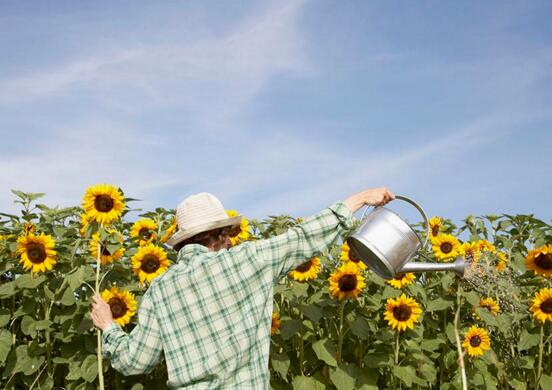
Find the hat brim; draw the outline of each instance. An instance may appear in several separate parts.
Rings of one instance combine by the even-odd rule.
[[[231,217],[219,221],[209,222],[204,224],[198,225],[190,229],[186,230],[179,230],[168,239],[166,243],[173,247],[184,240],[197,234],[206,231],[227,226],[240,225],[242,220],[242,216],[240,214],[239,216]]]

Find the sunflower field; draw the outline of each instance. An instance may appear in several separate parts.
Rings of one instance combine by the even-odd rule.
[[[337,243],[293,270],[275,286],[269,366],[272,389],[405,389],[410,388],[457,389],[552,389],[552,225],[530,215],[504,215],[468,216],[458,225],[443,217],[432,217],[429,228],[431,243],[422,253],[437,262],[448,262],[461,255],[470,261],[465,279],[450,273],[402,274],[391,280],[381,279],[365,266],[347,244],[347,237],[361,221]],[[163,361],[148,375],[122,376],[100,357],[101,331],[94,327],[90,315],[92,296],[96,290],[110,306],[114,319],[129,333],[135,325],[140,299],[152,281],[175,263],[177,254],[165,243],[176,230],[174,211],[161,208],[146,212],[129,207],[135,202],[114,185],[98,184],[85,189],[79,206],[53,209],[39,202],[43,194],[12,191],[20,211],[16,214],[0,213],[0,386],[7,389],[166,389],[167,371]],[[302,218],[283,215],[257,220],[243,218],[241,227],[231,232],[233,245],[274,236],[301,222]],[[140,216],[134,221],[127,220],[131,211]],[[226,210],[229,216],[239,215],[237,210]],[[418,225],[413,227],[422,234],[426,227]]]

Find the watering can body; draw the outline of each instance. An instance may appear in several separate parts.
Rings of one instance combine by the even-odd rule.
[[[409,224],[393,211],[381,206],[376,207],[373,211],[364,218],[364,213],[359,228],[351,235],[346,240],[351,249],[356,255],[362,261],[377,274],[384,279],[391,279],[404,272],[419,272],[451,270],[460,275],[464,275],[464,260],[458,257],[454,263],[409,263],[421,248],[425,247],[429,238],[429,221],[423,209],[416,203],[410,199],[397,194],[396,199],[401,199],[415,206],[424,218],[426,225],[426,234],[423,241]]]

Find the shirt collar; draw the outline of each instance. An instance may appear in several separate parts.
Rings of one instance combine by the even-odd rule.
[[[209,252],[208,248],[202,245],[198,244],[188,244],[179,250],[177,257],[178,262],[186,262],[192,257],[200,254],[203,253]]]

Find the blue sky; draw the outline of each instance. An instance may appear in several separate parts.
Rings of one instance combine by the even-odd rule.
[[[0,205],[3,212],[16,209],[9,188],[47,193],[44,203],[63,206],[80,204],[85,188],[101,181],[121,186],[127,196],[142,199],[134,208],[174,207],[189,194],[208,191],[219,197],[225,206],[257,219],[283,213],[305,217],[364,188],[383,186],[417,200],[429,213],[458,221],[469,214],[532,213],[548,222],[551,218],[552,114],[552,5],[549,1],[508,2],[374,1],[310,1],[234,1],[138,2],[4,1],[0,3]],[[416,213],[395,202],[396,209],[414,220]]]

